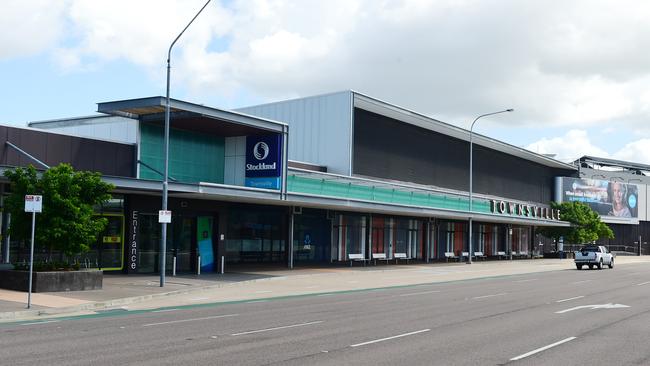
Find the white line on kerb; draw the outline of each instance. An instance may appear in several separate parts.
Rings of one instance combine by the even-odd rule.
[[[168,312],[180,310],[181,309],[175,308],[171,308],[173,309],[167,309],[155,310],[151,312],[153,313],[157,313]]]
[[[26,323],[20,324],[21,326],[34,325],[42,324],[51,323],[59,322],[59,320],[51,320],[47,321],[42,321]]]
[[[510,361],[516,361],[532,355],[543,351],[562,344],[570,341],[576,339],[576,337],[570,337],[565,339],[546,346],[537,349],[510,359]]]
[[[472,299],[480,299],[492,297],[498,296],[502,296],[508,294],[506,293],[499,293],[497,294],[486,295],[482,296],[472,297]]]
[[[427,294],[438,293],[441,291],[437,290],[432,290],[434,291],[427,291],[421,292],[409,293],[398,295],[401,297],[409,296],[422,295]]]
[[[312,322],[302,323],[284,326],[269,328],[237,333],[231,334],[231,336],[236,336],[250,334],[258,333],[276,330],[291,328],[304,326],[322,323],[325,321],[314,321]]]
[[[560,303],[564,302],[578,299],[586,297],[584,296],[576,296],[578,297],[566,298],[568,299],[557,300],[556,303]]]
[[[380,342],[389,340],[403,337],[417,334],[430,331],[430,329],[425,329],[417,331],[402,334],[385,338],[370,341],[352,345],[349,346],[351,347],[357,347],[366,345]]]
[[[650,281],[646,281],[648,282],[645,282],[637,284],[637,286],[642,286],[643,285],[650,284]]]
[[[144,324],[143,327],[155,326],[160,325],[171,324],[195,321],[214,319],[239,316],[238,315],[240,314],[225,314],[227,315],[222,315],[206,317],[198,318],[187,319],[171,321],[155,323]]]

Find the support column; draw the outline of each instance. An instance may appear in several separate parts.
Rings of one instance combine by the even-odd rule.
[[[11,219],[11,214],[6,211],[4,202],[5,198],[4,194],[5,186],[4,184],[0,186],[0,206],[2,210],[1,223],[0,221],[1,227],[0,231],[4,239],[0,246],[2,246],[2,263],[7,264],[9,263],[10,249],[10,238],[8,233]]]
[[[289,232],[288,239],[289,243],[288,248],[288,267],[289,269],[293,269],[294,265],[293,261],[294,261],[293,255],[294,253],[294,219],[293,206],[289,215]]]
[[[227,232],[228,219],[228,215],[227,208],[218,210],[217,242],[217,251],[215,259],[217,263],[217,272],[221,273],[225,272],[225,263]],[[224,257],[223,263],[221,258]]]
[[[507,225],[506,237],[507,243],[509,250],[509,260],[511,260],[513,259],[512,250],[513,249],[512,242],[512,230],[513,230],[511,225]]]
[[[425,244],[425,251],[426,251],[425,255],[425,259],[426,263],[430,263],[431,251],[431,221],[427,220],[425,227],[426,227]]]

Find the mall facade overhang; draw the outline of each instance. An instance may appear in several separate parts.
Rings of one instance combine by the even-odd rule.
[[[204,182],[193,183],[169,182],[169,196],[181,199],[192,199],[259,204],[315,208],[328,210],[452,220],[467,220],[470,216],[473,220],[482,222],[518,225],[568,227],[569,223],[553,217],[549,207],[527,202],[513,201],[505,198],[474,195],[474,212],[468,212],[468,194],[461,192],[354,177],[349,177],[301,169],[289,168],[287,190],[286,196],[278,190],[244,187]],[[116,186],[114,193],[151,195],[156,196],[161,194],[161,181],[104,176],[103,180]],[[509,207],[502,212],[492,206],[502,202],[508,205],[535,207],[545,212],[544,216],[532,217],[515,212],[509,213]]]

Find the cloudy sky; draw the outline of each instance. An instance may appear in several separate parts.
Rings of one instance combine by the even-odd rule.
[[[328,92],[351,89],[465,128],[477,115],[511,107],[516,112],[487,118],[477,124],[476,132],[542,153],[553,153],[566,162],[585,154],[650,163],[650,1],[460,0],[404,1],[376,0],[280,1],[260,0],[225,1],[213,0],[175,47],[172,56],[172,97],[221,108],[231,108]],[[28,121],[93,114],[97,102],[165,94],[165,58],[170,43],[205,1],[201,0],[4,0],[0,18],[0,123],[21,125]]]

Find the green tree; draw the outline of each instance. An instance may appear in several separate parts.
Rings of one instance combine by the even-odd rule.
[[[556,244],[562,236],[565,242],[579,244],[591,242],[603,238],[615,238],[612,230],[604,223],[600,219],[599,215],[586,204],[579,202],[565,202],[561,203],[551,202],[552,209],[559,209],[561,213],[561,220],[571,222],[571,227],[544,227],[538,228],[537,232],[549,238],[555,239]]]
[[[11,237],[20,240],[28,240],[31,236],[31,214],[24,212],[24,196],[28,194],[43,195],[43,212],[36,215],[36,225],[35,238],[37,246],[47,248],[51,257],[52,251],[59,251],[62,260],[64,255],[70,258],[87,251],[107,224],[107,220],[94,215],[94,206],[104,203],[110,199],[110,192],[115,186],[103,182],[99,173],[74,170],[69,164],[61,164],[47,170],[40,175],[33,166],[6,171],[5,175],[11,183],[11,195],[5,200],[6,208],[12,215],[10,231]]]

